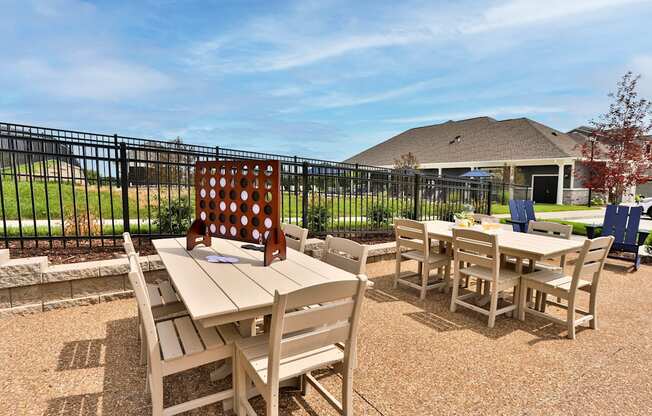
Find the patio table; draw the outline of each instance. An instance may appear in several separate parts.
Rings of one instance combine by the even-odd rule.
[[[268,267],[263,266],[263,252],[243,249],[244,242],[214,238],[210,247],[199,246],[191,251],[185,250],[186,238],[154,239],[153,244],[168,272],[172,283],[192,318],[203,326],[208,327],[239,321],[251,320],[271,313],[275,291],[287,291],[331,281],[356,280],[357,276],[287,247],[287,260],[274,262]],[[236,263],[210,263],[205,257],[213,255],[237,258]],[[247,328],[242,328],[244,335],[248,337]]]
[[[516,258],[516,271],[523,274],[523,260],[529,260],[530,268],[531,272],[535,270],[536,262],[548,259],[557,258],[567,254],[579,252],[583,245],[583,241],[562,239],[540,235],[515,232],[511,230],[500,229],[498,239],[500,256],[510,256]],[[451,255],[452,231],[453,223],[435,220],[436,221],[423,221],[426,225],[430,239],[446,243],[447,247],[447,252]],[[478,301],[479,304],[487,303],[490,297],[486,295]]]
[[[583,245],[583,241],[570,239],[570,240],[561,239],[539,235],[515,232],[510,230],[502,229],[498,231],[499,235],[498,239],[500,254],[513,257],[521,260],[528,259],[531,263],[531,269],[533,270],[536,262],[548,259],[556,258],[566,254],[574,253],[580,251]],[[452,229],[453,223],[442,221],[425,221],[430,239],[441,241],[448,243],[452,243]]]

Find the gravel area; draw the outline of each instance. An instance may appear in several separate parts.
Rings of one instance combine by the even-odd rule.
[[[455,314],[448,311],[449,295],[431,292],[425,301],[418,301],[417,292],[407,288],[391,289],[392,262],[371,263],[368,272],[377,285],[368,292],[359,339],[359,367],[354,375],[356,415],[450,415],[454,414],[551,415],[652,414],[652,326],[649,318],[652,313],[652,266],[644,266],[634,274],[617,261],[609,260],[600,288],[600,330],[579,330],[576,341],[567,340],[564,328],[530,316],[525,322],[499,316],[495,329],[487,329],[485,316],[459,308]],[[0,319],[0,415],[150,415],[148,396],[144,392],[145,368],[138,363],[138,352],[136,306],[132,299],[43,313],[29,316]],[[230,378],[214,384],[207,381],[211,365],[166,379],[166,402],[170,404],[230,384]],[[283,415],[332,415],[336,414],[318,394],[313,392],[304,397],[292,391],[284,391],[280,398]],[[320,374],[325,384],[337,392],[341,381],[334,371],[327,370]],[[222,415],[221,406],[211,406],[189,413],[195,415]],[[254,406],[263,414],[261,399]]]

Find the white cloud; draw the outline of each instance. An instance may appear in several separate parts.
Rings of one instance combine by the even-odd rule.
[[[409,117],[387,119],[383,121],[390,123],[414,123],[456,120],[485,116],[491,117],[506,116],[521,116],[533,114],[560,113],[566,111],[564,108],[556,107],[518,106],[507,106],[503,107],[497,107],[468,112],[442,113]]]
[[[321,108],[334,108],[355,106],[383,101],[433,88],[440,84],[440,80],[428,80],[385,91],[379,93],[363,96],[356,96],[339,94],[335,93],[315,98],[305,102],[311,106]]]
[[[87,59],[69,62],[63,65],[55,65],[35,59],[23,59],[16,64],[16,73],[23,81],[28,89],[33,89],[53,96],[67,98],[77,98],[101,100],[116,100],[136,97],[169,88],[173,83],[169,77],[158,71],[142,65],[127,63],[115,60],[107,60]]]
[[[505,3],[487,9],[478,21],[467,23],[461,27],[462,33],[478,33],[525,25],[540,23],[545,21],[580,16],[584,14],[624,5],[628,3],[639,2],[643,0],[548,0],[544,1],[534,0],[512,0]]]

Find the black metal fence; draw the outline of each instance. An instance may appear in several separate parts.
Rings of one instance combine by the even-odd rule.
[[[331,234],[360,237],[391,233],[392,217],[451,220],[454,213],[471,204],[476,212],[490,213],[492,185],[486,182],[438,177],[406,171],[321,160],[170,142],[12,124],[0,123],[0,190],[1,238],[7,247],[13,240],[22,246],[28,241],[43,241],[51,246],[55,241],[76,245],[112,245],[125,229],[139,237],[183,236],[194,215],[193,165],[197,160],[277,159],[281,161],[282,221],[308,227],[313,235]]]
[[[492,182],[491,187],[491,198],[493,203],[504,205],[507,205],[510,199],[524,200],[525,199],[532,199],[531,187],[525,185],[513,184],[501,182]]]

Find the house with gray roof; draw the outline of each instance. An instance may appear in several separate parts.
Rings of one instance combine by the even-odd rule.
[[[588,190],[581,187],[581,181],[576,178],[576,169],[582,169],[581,164],[577,163],[581,156],[579,146],[585,140],[584,136],[565,133],[527,118],[497,120],[490,117],[479,117],[409,129],[346,160],[346,162],[388,167],[392,167],[395,159],[409,152],[417,156],[420,170],[446,176],[458,176],[470,170],[479,169],[491,172],[504,182],[529,186],[528,194],[513,197],[530,198],[542,203],[569,203],[580,204],[588,202]]]

